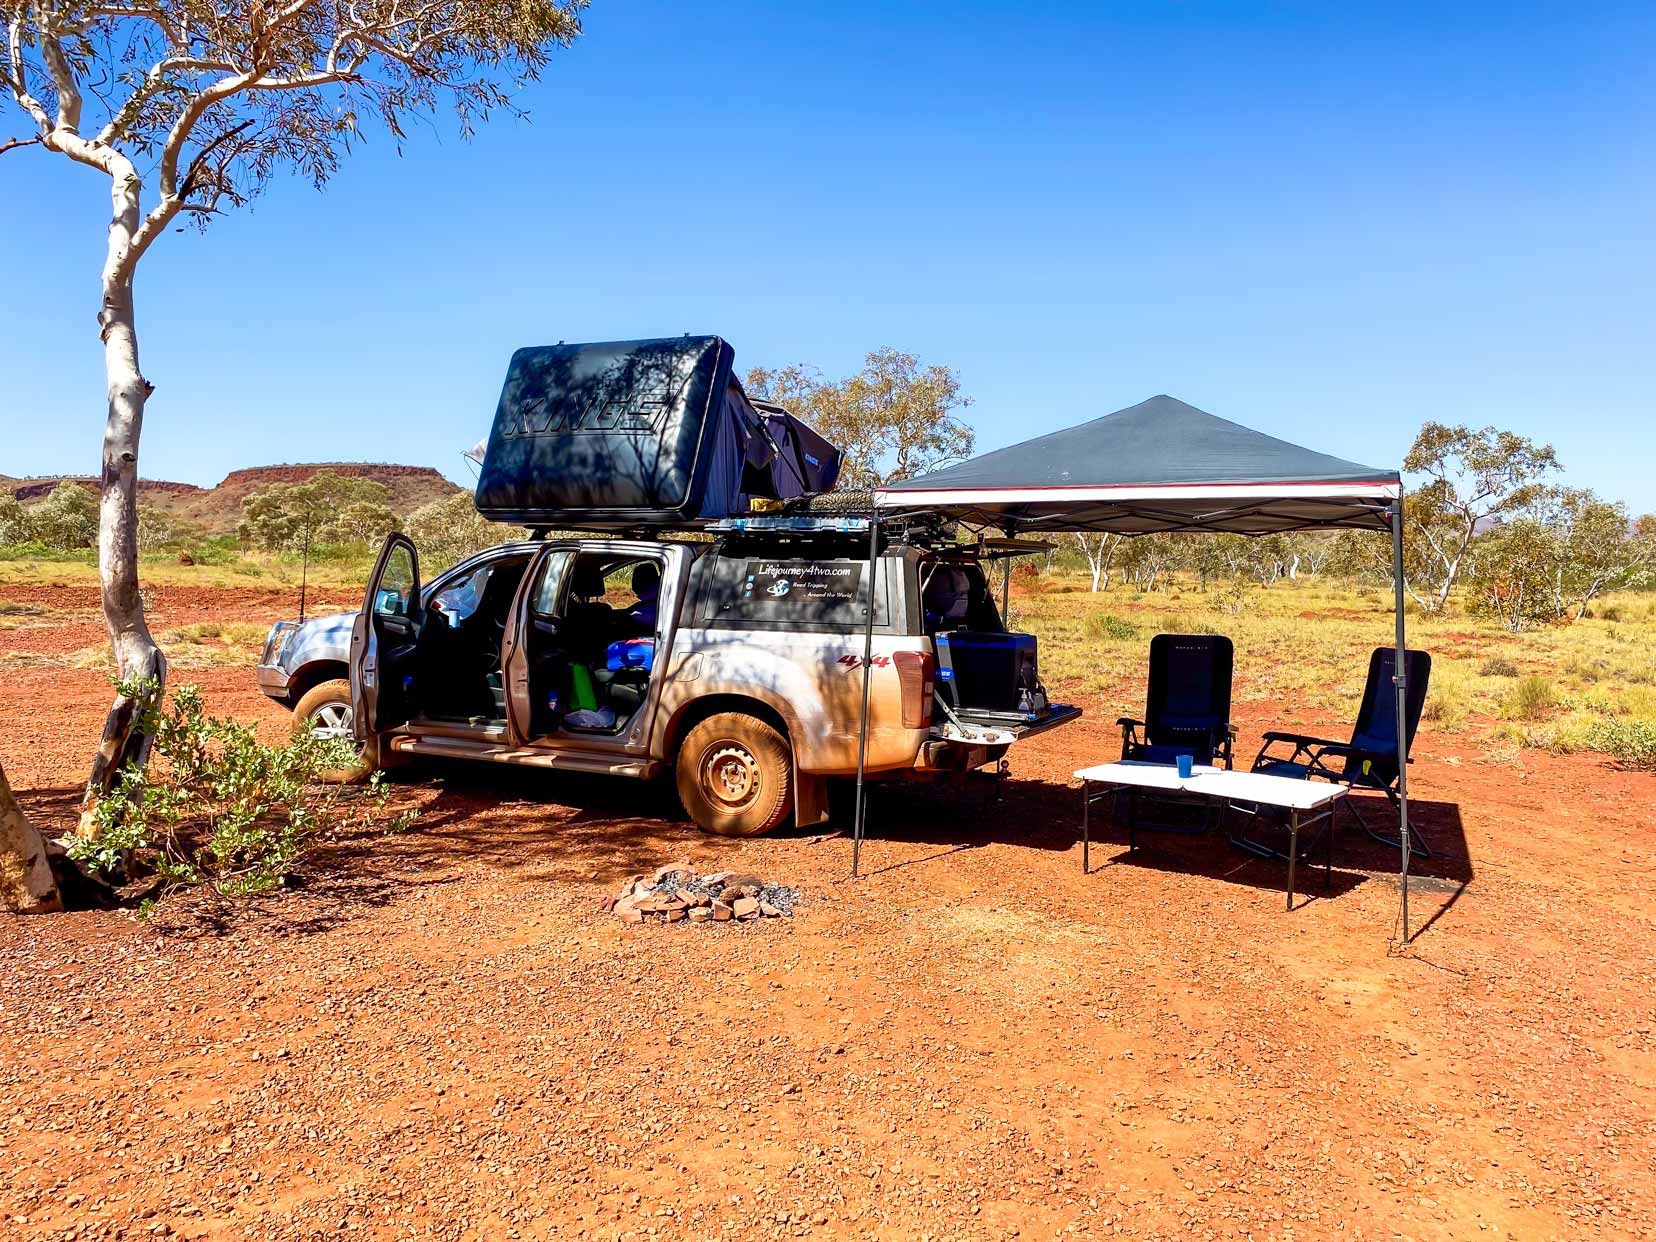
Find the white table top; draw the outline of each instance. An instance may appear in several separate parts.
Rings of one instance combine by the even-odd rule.
[[[1328,804],[1347,794],[1346,786],[1326,782],[1227,770],[1204,765],[1194,766],[1191,778],[1181,778],[1174,765],[1135,761],[1119,761],[1077,770],[1073,776],[1082,781],[1189,793],[1219,800],[1243,801],[1295,810],[1309,810]]]

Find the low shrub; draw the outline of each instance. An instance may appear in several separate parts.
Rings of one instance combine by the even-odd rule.
[[[1139,629],[1134,623],[1115,615],[1107,613],[1095,613],[1087,619],[1085,629],[1088,636],[1095,639],[1107,641],[1130,641],[1139,637]]]
[[[1589,748],[1610,755],[1628,767],[1656,772],[1656,721],[1645,719],[1601,718],[1588,726],[1584,740]]]
[[[1480,675],[1487,677],[1516,677],[1520,675],[1520,669],[1513,661],[1503,656],[1493,656],[1484,661],[1480,669]]]
[[[36,540],[0,546],[0,561],[42,561],[58,563],[72,563],[97,564],[97,553],[95,548],[59,548]]]
[[[1552,682],[1546,677],[1536,674],[1531,674],[1518,680],[1509,691],[1503,703],[1502,714],[1511,719],[1532,721],[1540,719],[1558,703],[1558,695]]]
[[[148,707],[140,726],[154,739],[150,764],[123,768],[110,792],[95,803],[96,836],[63,840],[70,858],[91,871],[134,879],[155,876],[157,895],[181,887],[206,886],[222,897],[245,897],[279,888],[292,872],[310,839],[337,822],[334,813],[348,794],[343,787],[314,788],[311,783],[327,770],[348,766],[354,760],[347,743],[300,734],[286,747],[259,743],[252,726],[207,716],[198,687],[185,685],[174,691],[170,708]],[[119,692],[154,702],[154,683],[117,683]],[[403,830],[405,817],[399,817],[392,829]]]

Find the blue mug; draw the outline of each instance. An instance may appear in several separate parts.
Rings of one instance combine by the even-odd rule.
[[[1189,779],[1193,773],[1193,756],[1186,754],[1179,754],[1176,759],[1178,773],[1181,779]]]

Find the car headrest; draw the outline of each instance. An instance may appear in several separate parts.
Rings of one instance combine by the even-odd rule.
[[[924,590],[923,601],[926,612],[941,621],[956,621],[966,619],[970,606],[971,578],[964,570],[953,566],[939,566],[933,572]]]
[[[571,593],[589,601],[597,600],[605,594],[605,588],[603,567],[600,563],[592,561],[582,561],[577,564],[571,584]]]
[[[631,587],[636,597],[643,602],[654,601],[659,596],[660,582],[660,570],[654,562],[644,562],[634,568],[631,579]]]

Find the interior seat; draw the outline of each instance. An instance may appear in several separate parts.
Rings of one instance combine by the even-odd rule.
[[[971,577],[964,569],[949,565],[937,565],[932,571],[923,590],[922,601],[925,614],[925,628],[929,634],[963,628],[969,616],[971,607]]]

